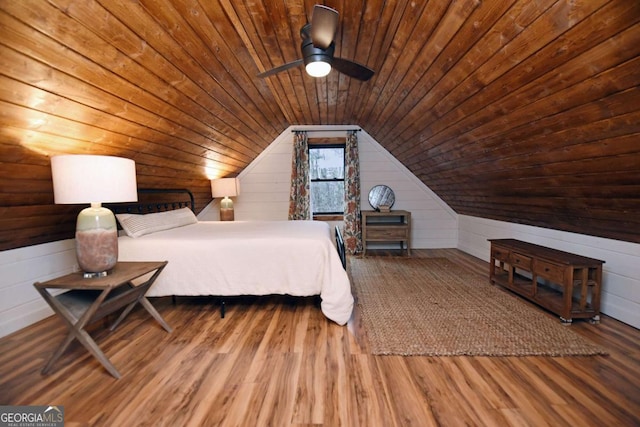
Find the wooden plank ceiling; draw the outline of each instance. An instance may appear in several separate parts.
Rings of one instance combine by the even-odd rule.
[[[290,124],[359,124],[458,213],[558,229],[640,243],[640,2],[636,0],[538,0],[324,1],[341,13],[335,55],[365,64],[377,73],[365,83],[335,73],[320,79],[311,78],[299,67],[266,79],[255,78],[258,73],[299,58],[300,28],[309,20],[315,2],[272,0],[1,0],[0,5],[0,81],[1,153],[0,250],[71,237],[77,207],[54,206],[48,156],[59,153],[85,153],[119,155],[136,160],[139,187],[187,187],[195,193],[199,210],[211,199],[208,178],[237,175]]]

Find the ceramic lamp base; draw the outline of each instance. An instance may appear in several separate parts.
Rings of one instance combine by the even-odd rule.
[[[99,203],[93,203],[91,207],[82,210],[78,216],[76,228],[76,255],[80,269],[85,273],[85,277],[102,277],[117,264],[118,252],[118,238],[115,217],[109,209],[101,207]]]
[[[220,221],[234,221],[234,216],[233,201],[228,197],[224,197],[220,203]]]
[[[220,211],[220,221],[234,221],[234,209],[232,208],[221,208]]]

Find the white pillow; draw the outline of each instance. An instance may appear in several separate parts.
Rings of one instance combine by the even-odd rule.
[[[166,230],[191,224],[198,222],[196,216],[190,209],[185,207],[180,209],[169,211],[141,215],[135,214],[116,214],[117,218],[127,235],[134,238],[159,231]]]

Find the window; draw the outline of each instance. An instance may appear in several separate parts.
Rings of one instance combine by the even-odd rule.
[[[344,158],[345,154],[345,146],[342,144],[326,145],[309,145],[310,193],[312,215],[343,215],[344,211],[344,188],[345,166]]]

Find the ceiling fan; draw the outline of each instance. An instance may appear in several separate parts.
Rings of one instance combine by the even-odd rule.
[[[287,63],[257,75],[261,79],[303,64],[308,74],[314,77],[324,77],[334,68],[339,72],[351,77],[364,81],[368,80],[373,76],[374,71],[365,66],[352,61],[334,56],[335,46],[334,37],[337,30],[339,13],[335,10],[323,5],[315,5],[312,16],[312,21],[301,28],[300,33],[302,39],[301,50],[303,58],[292,62]]]

